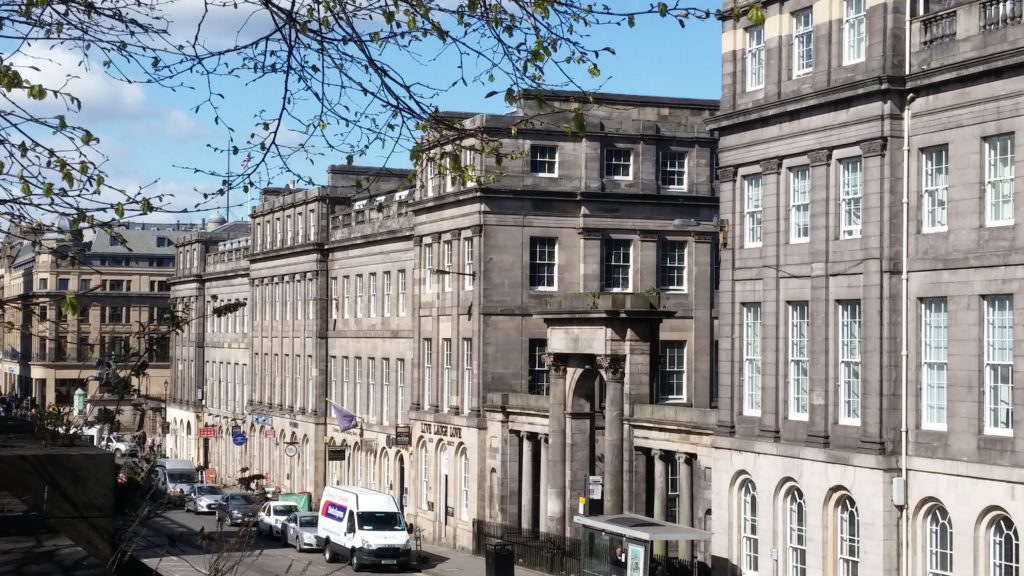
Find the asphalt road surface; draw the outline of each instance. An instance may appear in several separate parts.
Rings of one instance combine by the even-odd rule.
[[[282,547],[280,540],[256,536],[254,529],[224,527],[223,533],[218,533],[215,515],[195,515],[190,512],[170,511],[151,520],[140,530],[134,554],[166,576],[249,576],[279,576],[284,575],[307,576],[323,576],[329,574],[351,574],[351,568],[346,565],[325,563],[322,553],[311,551],[300,553],[292,547]]]

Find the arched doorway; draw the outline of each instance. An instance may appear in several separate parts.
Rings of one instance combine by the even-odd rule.
[[[299,467],[301,479],[296,490],[303,491],[308,491],[312,492],[312,488],[310,481],[312,474],[308,468],[311,461],[309,457],[309,442],[308,435],[304,435],[302,440],[298,458],[300,459],[298,463]]]
[[[438,454],[438,463],[437,490],[438,498],[436,514],[440,521],[440,529],[442,537],[447,538],[448,534],[448,519],[447,510],[452,504],[450,500],[450,452],[446,443],[441,442]]]
[[[407,504],[407,494],[405,476],[405,462],[403,454],[399,453],[397,457],[397,479],[399,506],[404,510]]]

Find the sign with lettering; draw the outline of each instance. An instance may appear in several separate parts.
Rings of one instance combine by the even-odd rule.
[[[263,430],[263,436],[266,438],[276,438],[276,430],[272,428],[268,429]]]
[[[270,416],[258,413],[251,413],[251,420],[254,424],[269,425],[273,425],[273,418]]]
[[[427,422],[421,424],[421,434],[430,435],[448,438],[461,439],[462,437],[462,431],[460,427],[443,424],[425,423]]]
[[[217,435],[217,428],[214,426],[208,426],[199,428],[199,438],[215,438]]]
[[[327,446],[327,459],[329,462],[336,461],[345,461],[345,450],[343,447],[335,446]]]
[[[404,426],[395,426],[395,446],[411,446],[411,427],[406,425]]]

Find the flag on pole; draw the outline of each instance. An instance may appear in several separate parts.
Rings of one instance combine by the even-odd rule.
[[[246,157],[243,159],[240,165],[241,169],[247,169],[252,158],[250,153],[247,153]]]
[[[341,432],[358,427],[357,416],[331,400],[327,399],[331,406]]]

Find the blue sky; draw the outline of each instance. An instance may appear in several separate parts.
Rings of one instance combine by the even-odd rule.
[[[226,155],[212,154],[207,144],[226,145],[228,138],[225,128],[214,124],[209,114],[194,115],[191,110],[204,96],[188,90],[176,91],[96,80],[101,85],[89,90],[83,106],[111,161],[106,167],[116,183],[137,185],[156,180],[153,191],[173,195],[177,206],[191,206],[201,199],[192,189],[215,190],[219,184],[215,179],[198,176],[183,166],[223,168],[230,162]],[[601,84],[602,91],[650,95],[718,99],[721,85],[720,22],[692,20],[684,29],[672,21],[649,18],[638,21],[636,27],[603,28],[594,32],[594,44],[613,46],[617,53],[600,57],[602,76],[590,85]],[[274,105],[277,87],[233,85],[225,90],[224,113],[244,136],[248,136],[254,115],[260,110]],[[450,89],[436,103],[440,109],[500,113],[507,108],[500,95],[483,99],[492,86],[472,85]],[[324,181],[329,163],[344,163],[344,158],[322,158],[302,164],[305,173],[319,183]],[[356,164],[409,167],[408,155],[403,153],[387,158],[381,155],[358,159]],[[184,216],[163,216],[158,219],[196,222],[209,213],[203,211]],[[244,210],[232,209],[233,220],[242,216]],[[231,158],[232,167],[237,169],[240,157]],[[718,6],[704,1],[696,5]]]

